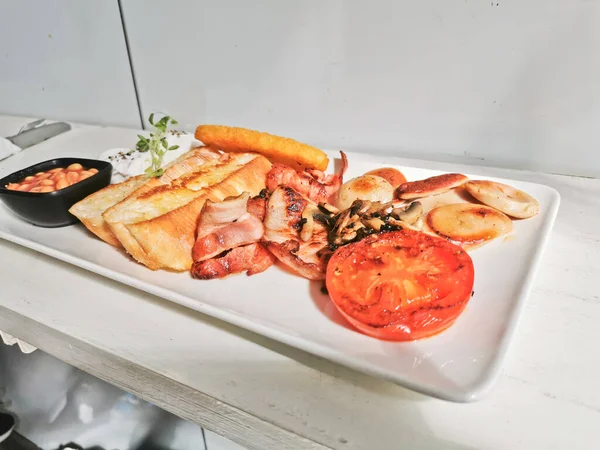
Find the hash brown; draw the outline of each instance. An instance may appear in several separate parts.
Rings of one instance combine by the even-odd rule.
[[[300,172],[306,169],[316,169],[324,172],[329,164],[329,159],[325,153],[319,149],[292,139],[273,135],[263,132],[243,128],[214,125],[201,125],[196,128],[195,137],[207,146],[226,152],[255,152],[267,157],[271,162],[285,164]]]

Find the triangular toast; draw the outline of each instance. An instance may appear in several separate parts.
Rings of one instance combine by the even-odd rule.
[[[190,171],[197,165],[202,164],[208,160],[220,158],[220,154],[204,147],[200,147],[182,155],[167,166],[162,176],[157,178],[149,178],[145,175],[135,176],[120,183],[112,184],[88,196],[71,207],[69,211],[85,225],[87,229],[109,244],[122,249],[121,243],[103,219],[102,215],[106,210],[120,202],[132,194],[142,192],[159,184],[167,184],[182,175]]]
[[[147,177],[144,175],[130,178],[123,182],[116,184],[112,184],[90,195],[72,206],[68,211],[78,218],[85,226],[90,231],[109,244],[121,248],[122,246],[102,217],[102,213],[125,198],[148,181]]]
[[[267,174],[272,164],[264,157],[249,153],[238,154],[223,154],[217,159],[211,159],[201,164],[189,164],[184,168],[181,164],[177,170],[166,171],[162,177],[154,179],[143,185],[122,201],[106,210],[102,216],[113,233],[131,256],[139,262],[154,270],[163,268],[178,271],[190,270],[192,263],[191,250],[194,243],[197,224],[201,210],[206,200],[221,201],[230,196],[237,196],[245,192],[256,195],[265,187]]]

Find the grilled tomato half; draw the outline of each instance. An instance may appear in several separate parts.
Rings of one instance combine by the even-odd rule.
[[[461,247],[440,238],[413,230],[403,230],[374,235],[340,248],[332,256],[327,266],[326,285],[331,299],[344,317],[356,328],[364,334],[380,339],[399,341],[416,340],[434,335],[451,326],[464,309],[471,297],[474,280],[474,267],[470,256]]]

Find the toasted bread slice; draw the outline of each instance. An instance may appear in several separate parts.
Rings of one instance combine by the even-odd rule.
[[[266,176],[272,165],[265,157],[249,153],[223,154],[219,160],[214,159],[194,168],[193,172],[184,174],[177,178],[170,180],[168,184],[145,185],[122,202],[108,209],[102,216],[113,232],[130,255],[139,262],[154,270],[162,268],[178,271],[188,271],[192,264],[191,251],[194,243],[197,224],[200,212],[206,200],[221,201],[230,196],[237,196],[246,191],[253,196],[258,194],[266,186]]]
[[[169,164],[161,177],[152,178],[142,175],[130,178],[120,183],[110,185],[92,194],[72,206],[69,211],[75,216],[93,233],[106,242],[118,248],[123,246],[106,223],[102,216],[105,211],[133,194],[139,194],[151,189],[157,185],[168,184],[173,180],[187,173],[192,172],[195,167],[204,163],[209,160],[221,158],[219,153],[204,147],[200,147],[184,154]]]
[[[146,178],[147,182],[133,192],[128,197],[128,201],[132,200],[149,191],[159,186],[168,185],[177,179],[195,172],[202,165],[210,161],[220,161],[224,156],[219,152],[206,147],[199,147],[185,153],[165,167],[164,173],[160,177]]]
[[[122,245],[113,233],[102,217],[102,215],[107,209],[121,201],[148,181],[147,176],[143,176],[132,177],[121,183],[110,185],[90,195],[72,206],[68,211],[81,221],[87,229],[109,244],[120,248]]]

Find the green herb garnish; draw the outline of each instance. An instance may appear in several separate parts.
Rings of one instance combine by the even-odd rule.
[[[163,158],[167,151],[176,150],[180,146],[174,145],[169,147],[166,139],[168,126],[178,124],[177,121],[169,116],[162,117],[158,122],[154,123],[154,112],[149,117],[148,122],[155,127],[154,133],[150,133],[148,138],[138,134],[139,140],[136,145],[136,150],[140,152],[151,151],[151,164],[145,171],[148,177],[157,177],[162,175],[164,171],[162,167]]]

